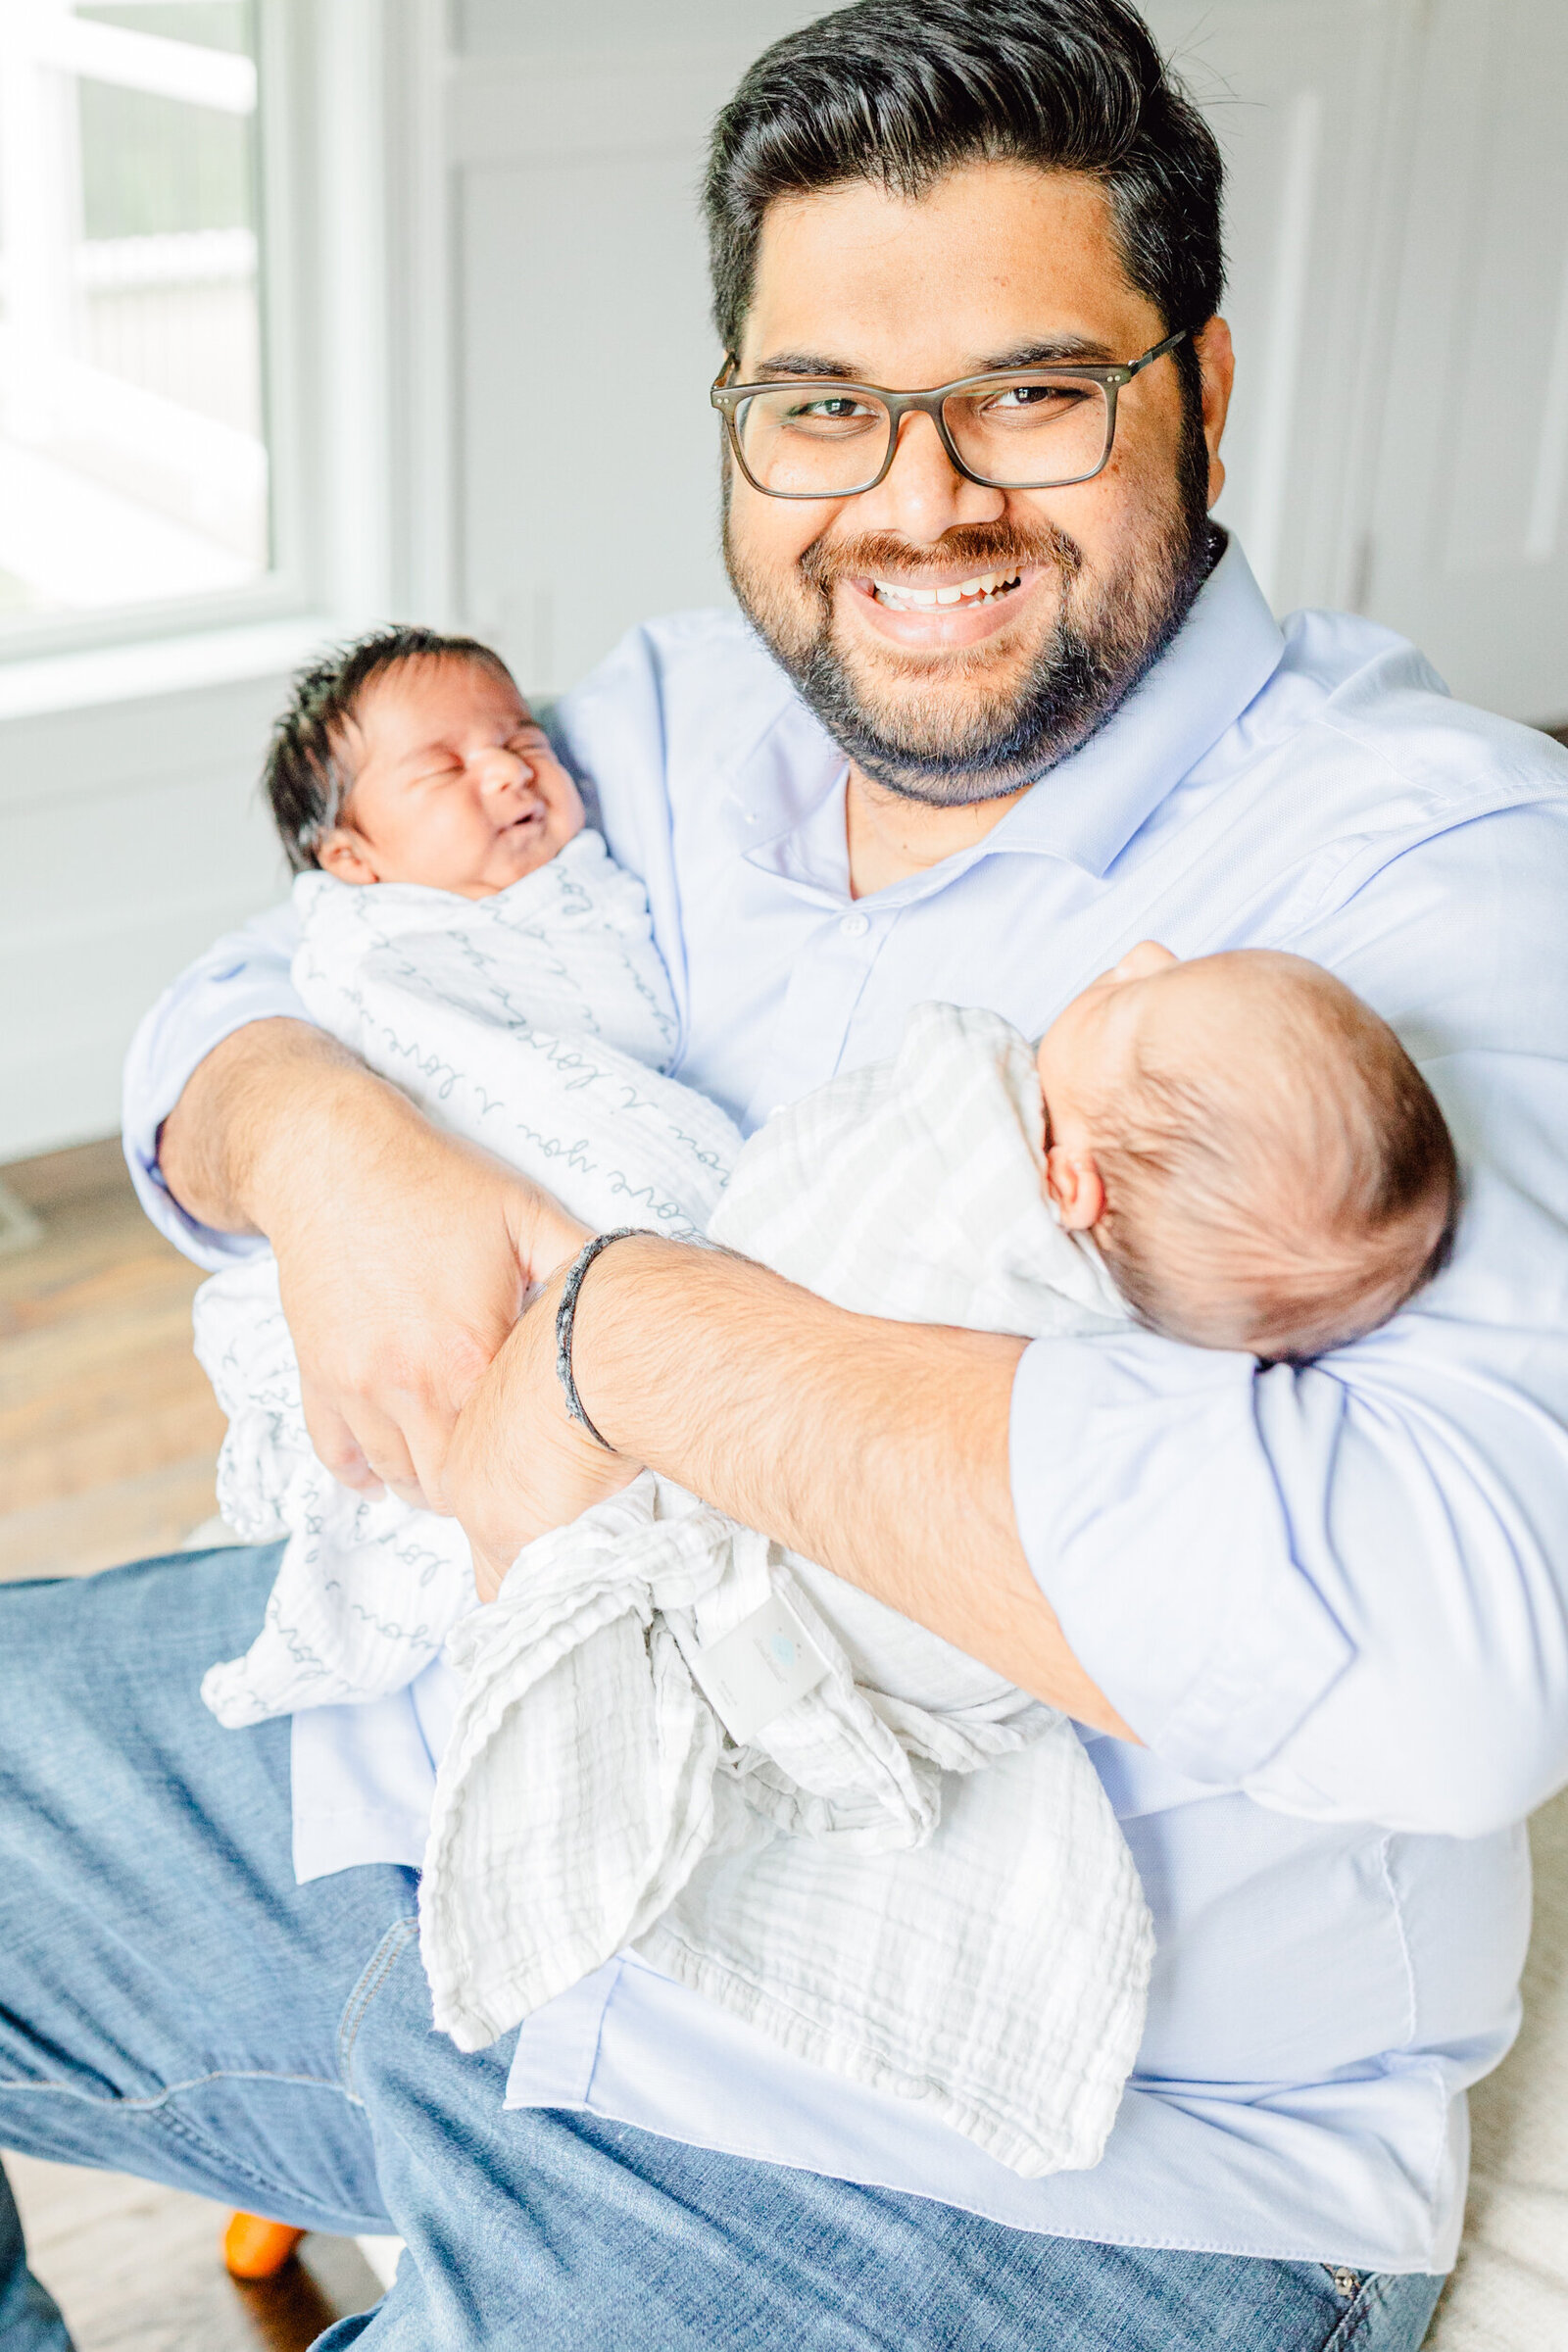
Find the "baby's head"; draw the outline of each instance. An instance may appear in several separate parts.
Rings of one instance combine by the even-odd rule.
[[[499,656],[475,641],[414,628],[383,628],[326,658],[296,677],[291,704],[274,728],[263,780],[294,872],[319,867],[350,883],[413,882],[476,900],[491,896],[551,860],[585,822],[580,798]]]
[[[1460,1194],[1453,1147],[1435,1098],[1389,1026],[1326,970],[1292,955],[1247,950],[1185,962],[1147,942],[1069,1004],[1039,1045],[1037,1059],[1047,1109],[1047,1185],[1064,1225],[1092,1234],[1125,1299],[1148,1326],[1195,1345],[1249,1350],[1268,1359],[1306,1359],[1376,1328],[1439,1272],[1450,1250]]]

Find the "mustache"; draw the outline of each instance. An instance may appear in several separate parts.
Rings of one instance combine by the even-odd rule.
[[[1066,584],[1078,576],[1084,561],[1080,547],[1068,534],[1048,523],[1023,526],[1013,522],[956,525],[933,544],[918,547],[891,533],[869,533],[843,540],[820,539],[808,547],[797,563],[802,578],[825,598],[842,579],[917,578],[921,571],[959,564],[974,573],[1019,570],[1037,565],[1056,568]]]

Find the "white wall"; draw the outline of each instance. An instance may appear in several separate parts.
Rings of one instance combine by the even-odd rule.
[[[718,358],[709,319],[697,194],[707,123],[752,54],[819,10],[799,0],[612,0],[575,11],[542,0],[297,0],[323,30],[316,99],[331,167],[301,227],[338,277],[323,306],[338,340],[315,366],[332,393],[320,481],[358,480],[338,541],[363,561],[352,622],[381,611],[468,625],[501,643],[532,691],[560,691],[644,614],[724,597],[716,545],[716,428],[705,397]],[[1231,313],[1241,358],[1223,516],[1238,529],[1278,609],[1325,602],[1363,609],[1419,638],[1458,692],[1529,719],[1568,718],[1568,9],[1563,0],[1148,0],[1155,29],[1175,50],[1231,159]],[[0,1158],[106,1130],[116,1121],[117,1066],[138,1010],[196,946],[280,886],[252,784],[283,673],[251,656],[231,685],[155,692],[152,672],[67,715],[0,723]],[[559,394],[564,371],[637,368],[656,466],[608,464],[594,416]],[[351,70],[360,113],[341,136]]]
[[[458,595],[468,624],[500,644],[535,691],[557,691],[579,675],[639,617],[728,596],[717,552],[716,422],[706,396],[719,360],[711,327],[697,193],[710,122],[751,58],[770,40],[822,12],[808,0],[663,0],[657,13],[625,0],[571,18],[535,0],[466,0],[447,96],[455,239],[454,350],[460,467]],[[618,466],[594,403],[562,398],[566,370],[638,375],[635,439]]]
[[[268,677],[13,723],[5,728],[0,809],[0,1159],[110,1130],[117,1126],[121,1062],[134,1020],[177,968],[222,929],[280,893],[281,861],[254,791],[258,758],[279,684]]]

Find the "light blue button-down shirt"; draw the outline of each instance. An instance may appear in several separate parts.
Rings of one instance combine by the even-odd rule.
[[[1277,627],[1233,543],[1172,647],[1112,720],[969,850],[857,904],[848,891],[843,759],[739,621],[699,613],[640,629],[562,706],[559,724],[619,859],[644,876],[683,1022],[679,1073],[751,1124],[839,1070],[891,1053],[910,1004],[933,998],[995,1007],[1031,1036],[1132,943],[1153,936],[1184,956],[1246,944],[1289,948],[1327,964],[1395,1024],[1443,1100],[1466,1169],[1467,1202],[1456,1261],[1393,1326],[1304,1371],[1128,1334],[1032,1345],[1015,1381],[1011,1427],[1013,1498],[1028,1554],[1078,1656],[1147,1745],[1084,1736],[1140,1866],[1159,1938],[1147,2034],[1106,2156],[1093,2172],[1023,2183],[922,2116],[790,2059],[638,1963],[615,1962],[532,2020],[520,2034],[510,2101],[579,2105],[689,2140],[943,2198],[1023,2227],[1086,2237],[1407,2270],[1446,2268],[1457,2242],[1465,2165],[1464,2090],[1509,2042],[1529,1912],[1522,1816],[1568,1775],[1568,761],[1545,738],[1450,703],[1408,646],[1359,619],[1308,613]],[[305,1876],[373,1858],[416,1861],[451,1692],[439,1668],[407,1695],[295,1719],[296,1857]],[[150,1213],[198,1260],[215,1265],[247,1246],[191,1225],[160,1185],[156,1131],[199,1058],[241,1022],[290,1010],[290,915],[281,909],[215,947],[147,1017],[127,1073],[127,1152]]]

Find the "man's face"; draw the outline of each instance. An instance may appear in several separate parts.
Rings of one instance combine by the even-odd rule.
[[[1224,479],[1216,455],[1230,377],[1228,335],[1214,320],[1200,338],[1205,414],[1190,415],[1173,358],[1157,361],[1121,393],[1114,452],[1102,474],[1073,488],[1039,491],[986,489],[954,473],[929,417],[906,418],[893,467],[880,485],[856,497],[795,503],[759,494],[730,467],[725,551],[736,593],[780,661],[864,774],[910,798],[949,807],[1002,797],[1026,784],[1092,731],[1169,641],[1208,566],[1207,507]],[[830,373],[892,389],[925,388],[1030,359],[1129,362],[1166,337],[1166,322],[1125,277],[1103,191],[1085,175],[985,161],[956,170],[913,202],[863,182],[772,204],[764,221],[737,381]],[[951,588],[988,579],[997,584],[937,607],[899,601],[898,590]]]

